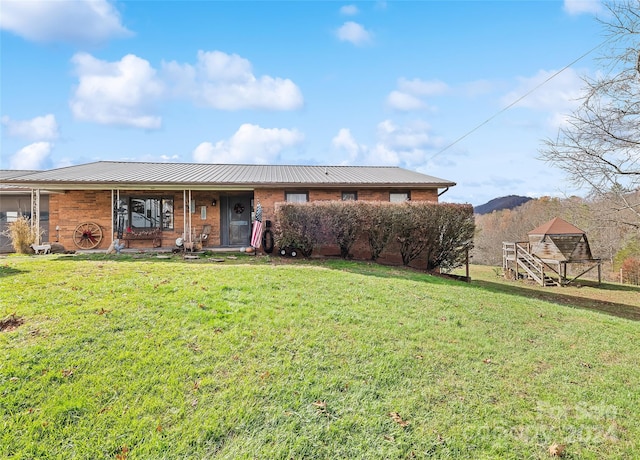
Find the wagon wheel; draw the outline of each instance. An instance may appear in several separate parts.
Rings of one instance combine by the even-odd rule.
[[[102,240],[103,234],[100,226],[92,222],[86,222],[78,225],[75,229],[73,235],[73,241],[76,246],[81,249],[92,249],[98,246]]]

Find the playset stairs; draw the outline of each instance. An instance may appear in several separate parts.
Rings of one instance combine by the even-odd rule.
[[[546,265],[537,257],[529,252],[527,247],[520,243],[513,243],[503,242],[503,269],[509,269],[509,262],[513,262],[526,273],[527,277],[534,280],[542,286],[559,286],[557,280],[548,275],[545,271]]]

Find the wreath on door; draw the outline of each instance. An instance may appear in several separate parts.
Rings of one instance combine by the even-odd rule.
[[[236,205],[235,203],[233,210],[234,208],[235,213],[240,214],[241,214],[244,212],[245,208],[241,203],[237,203]]]

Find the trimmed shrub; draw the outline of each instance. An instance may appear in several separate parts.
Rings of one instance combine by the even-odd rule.
[[[444,272],[460,266],[465,262],[467,251],[473,247],[473,239],[475,231],[475,220],[472,205],[442,203],[436,209],[437,219],[436,228],[437,234],[434,243],[427,248],[427,269],[441,268]]]
[[[435,206],[428,203],[416,202],[404,202],[397,207],[394,216],[393,225],[395,237],[400,244],[400,251],[402,259],[404,265],[408,265],[412,261],[416,259],[428,246],[433,246],[437,231],[437,214],[435,211]]]
[[[386,202],[360,202],[360,208],[361,212],[360,215],[363,233],[366,235],[369,246],[371,256],[371,260],[377,260],[382,252],[390,241],[393,234],[393,216],[397,205]]]
[[[298,248],[305,257],[309,257],[315,247],[321,244],[323,240],[322,235],[321,217],[315,209],[315,203],[277,203],[275,210],[275,218],[274,239],[276,246],[283,248],[287,247]]]
[[[413,202],[397,203],[328,201],[308,203],[276,203],[274,237],[276,245],[281,248],[291,247],[299,249],[303,255],[309,256],[314,248],[324,245],[337,245],[343,258],[351,257],[351,250],[360,236],[367,237],[372,260],[377,260],[392,239],[398,242],[403,265],[408,265],[419,257],[425,256],[427,269],[439,268],[447,270],[460,266],[464,261],[467,250],[471,248],[475,226],[472,205],[442,204],[430,202]]]
[[[318,208],[322,216],[324,242],[331,244],[335,244],[339,247],[341,257],[346,259],[351,257],[350,251],[362,231],[362,207],[359,202],[351,201],[333,201],[326,203],[319,203]]]
[[[466,257],[466,252],[472,248],[475,229],[475,223],[472,206],[467,204],[457,204],[445,203],[439,204],[428,202],[406,202],[401,205],[394,214],[394,233],[399,243],[402,260],[405,266],[425,253],[427,269],[432,270],[438,268],[447,271],[462,265]]]

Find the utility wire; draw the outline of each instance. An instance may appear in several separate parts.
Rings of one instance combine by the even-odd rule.
[[[608,38],[580,56],[553,74],[520,97],[491,116],[478,125],[443,148],[430,157],[427,161],[429,161],[441,154],[461,141],[500,115],[537,90],[548,82],[579,61],[612,39],[612,37]]]

